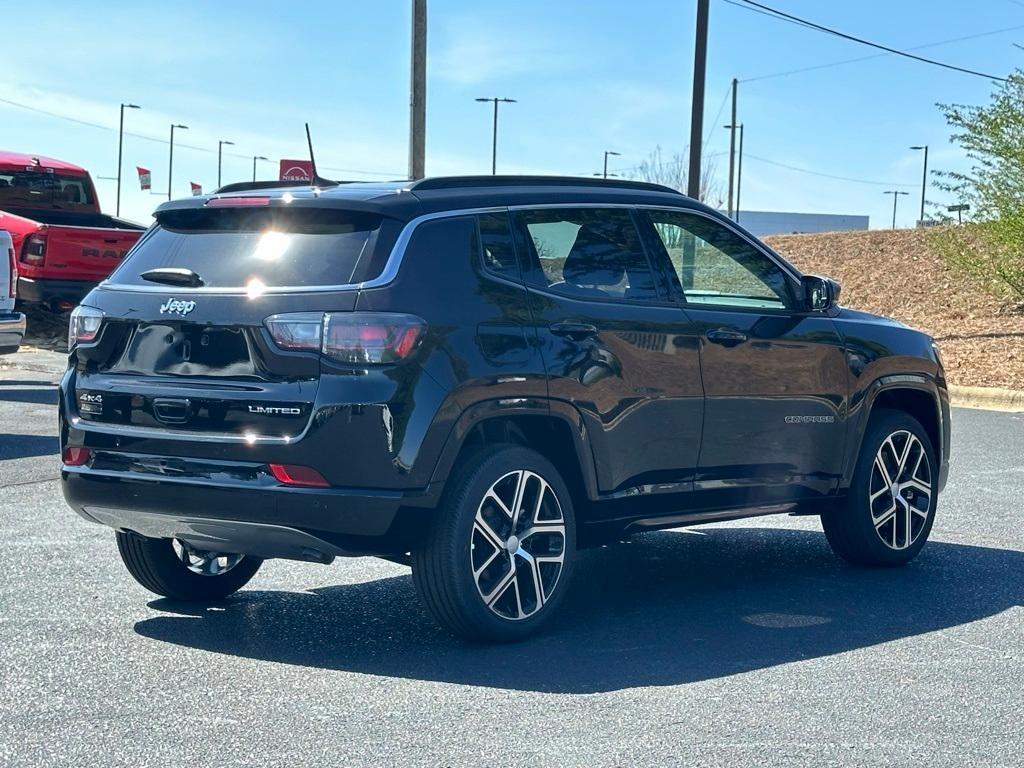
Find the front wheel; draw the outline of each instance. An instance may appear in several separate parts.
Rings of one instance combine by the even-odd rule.
[[[427,608],[442,626],[465,639],[503,642],[521,639],[535,632],[554,615],[566,594],[575,558],[575,523],[570,493],[555,467],[539,453],[517,445],[491,446],[473,455],[454,472],[435,520],[422,545],[413,551],[413,581]]]
[[[126,567],[139,584],[158,595],[182,601],[199,602],[213,602],[224,598],[241,588],[253,577],[262,564],[262,560],[246,555],[211,552],[194,548],[179,540],[147,538],[134,533],[117,531],[116,536],[119,552]]]
[[[829,543],[836,554],[853,564],[868,566],[901,566],[916,557],[926,542],[932,528],[937,502],[937,473],[935,452],[928,434],[917,420],[902,411],[882,410],[872,416],[863,440],[849,495],[836,509],[822,515],[822,525]]]

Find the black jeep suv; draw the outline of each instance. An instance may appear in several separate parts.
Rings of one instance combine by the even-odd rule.
[[[545,177],[457,177],[398,183],[276,188],[245,185],[162,205],[151,228],[107,281],[91,292],[71,317],[69,369],[61,382],[60,416],[64,495],[79,515],[113,529],[128,571],[148,590],[180,600],[219,600],[243,586],[267,557],[329,563],[335,556],[372,555],[411,564],[415,585],[435,619],[460,636],[502,640],[534,632],[565,599],[578,547],[645,530],[780,512],[820,515],[828,542],[839,556],[861,565],[898,565],[915,558],[929,535],[949,456],[949,406],[942,365],[931,338],[896,322],[837,307],[838,284],[804,274],[724,216],[668,188],[645,183]]]

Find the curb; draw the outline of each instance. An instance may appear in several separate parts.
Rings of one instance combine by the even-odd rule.
[[[970,386],[956,386],[949,386],[950,401],[953,406],[1009,412],[1024,412],[1024,390]]]

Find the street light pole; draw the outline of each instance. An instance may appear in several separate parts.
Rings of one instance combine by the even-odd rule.
[[[621,153],[614,151],[610,151],[606,150],[604,153],[603,176],[606,180],[609,176],[608,169],[608,156],[620,156]]]
[[[913,150],[923,150],[924,154],[924,165],[921,197],[920,220],[923,225],[925,214],[925,208],[927,184],[928,164],[928,156],[929,148],[927,144],[909,147]]]
[[[225,145],[234,146],[234,142],[226,140],[218,140],[218,162],[217,183],[217,187],[220,188],[222,184],[222,147]]]
[[[496,175],[496,154],[497,142],[498,120],[498,103],[517,103],[517,100],[508,98],[488,97],[480,97],[475,99],[478,102],[493,102],[493,123],[492,146],[492,175]]]
[[[116,216],[120,216],[121,185],[122,177],[123,140],[124,128],[124,113],[125,109],[140,109],[138,105],[121,103],[120,108],[119,138],[118,145],[118,160],[117,183]]]
[[[882,194],[893,195],[893,210],[892,229],[896,230],[896,220],[897,202],[900,195],[906,196],[910,193],[903,191],[887,191]]]
[[[177,124],[172,124],[170,130],[170,147],[169,162],[168,185],[168,200],[170,200],[172,196],[173,159],[174,149],[174,135],[175,129],[180,129],[187,130],[188,126]]]
[[[253,156],[253,176],[252,181],[256,183],[256,168],[258,160],[263,160],[265,161],[269,159],[264,156]]]

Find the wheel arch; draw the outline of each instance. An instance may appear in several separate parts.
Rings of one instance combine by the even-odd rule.
[[[860,418],[856,420],[856,437],[851,441],[845,464],[842,484],[844,488],[849,487],[870,419],[880,409],[900,410],[914,417],[926,431],[936,454],[935,458],[940,468],[945,465],[949,450],[944,437],[947,432],[945,423],[948,419],[948,407],[944,408],[937,383],[931,377],[912,375],[883,376],[869,385],[862,400]],[[945,482],[942,478],[940,486]]]
[[[501,443],[520,444],[537,451],[554,464],[569,487],[577,504],[596,500],[598,495],[595,464],[582,416],[571,403],[537,398],[507,400],[490,400],[477,403],[463,411],[448,436],[433,474],[431,483],[443,484],[461,457],[467,452],[486,445]]]

